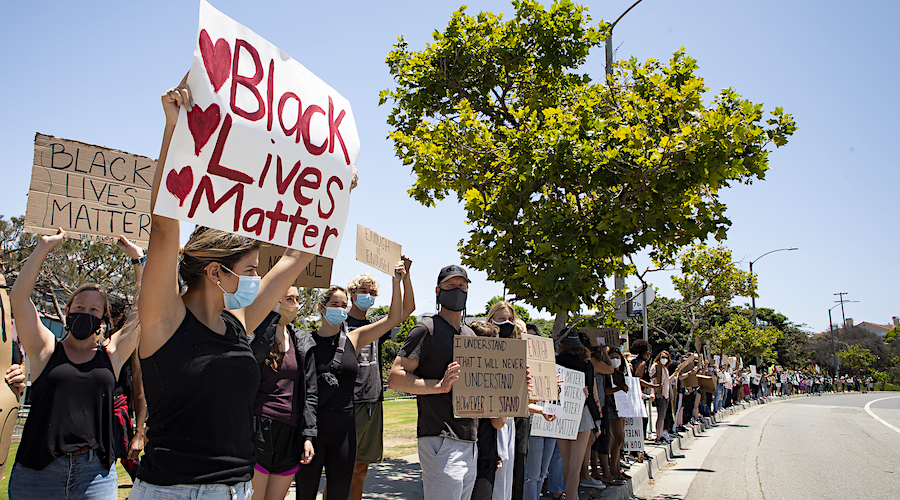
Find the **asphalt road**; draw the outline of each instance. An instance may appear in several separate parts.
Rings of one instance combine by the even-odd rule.
[[[880,392],[864,394],[842,394],[803,398],[761,405],[729,418],[697,439],[685,453],[685,458],[679,459],[636,495],[641,499],[763,499],[767,500],[830,499],[900,499],[900,393]]]

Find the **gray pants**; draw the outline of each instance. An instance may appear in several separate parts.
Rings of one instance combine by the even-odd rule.
[[[458,441],[447,438],[437,437],[419,437],[417,445],[424,489],[424,500],[470,500],[476,477],[476,466],[477,452],[475,443]]]

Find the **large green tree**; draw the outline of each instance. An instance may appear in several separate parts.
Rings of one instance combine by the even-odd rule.
[[[723,238],[730,223],[718,191],[735,182],[749,183],[766,175],[770,145],[783,146],[796,127],[790,115],[776,107],[767,118],[762,107],[725,88],[706,105],[702,98],[708,89],[696,72],[697,62],[679,49],[668,63],[631,59],[617,64],[608,79],[604,72],[596,84],[582,67],[590,51],[602,44],[608,24],[592,22],[585,8],[566,0],[556,1],[548,9],[533,1],[514,1],[515,14],[508,20],[491,13],[468,15],[464,6],[453,14],[445,30],[434,32],[433,42],[416,51],[401,37],[386,60],[396,85],[380,94],[381,103],[393,106],[388,117],[396,153],[417,177],[409,193],[426,206],[453,195],[464,204],[471,236],[460,244],[463,263],[486,272],[489,279],[504,283],[510,293],[534,306],[564,316],[585,306],[597,308],[606,290],[604,278],[625,267],[619,257],[650,248],[655,255],[673,253],[679,247],[712,235]]]
[[[709,333],[709,339],[715,352],[722,352],[726,355],[733,356],[739,356],[745,359],[760,358],[773,358],[776,353],[775,348],[777,340],[782,336],[782,332],[771,326],[754,327],[744,315],[735,315],[725,324],[712,328]]]

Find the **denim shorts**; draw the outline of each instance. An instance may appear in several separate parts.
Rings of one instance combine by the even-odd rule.
[[[127,500],[251,500],[253,492],[250,481],[239,483],[233,486],[218,484],[206,484],[198,485],[182,484],[170,486],[159,486],[136,479],[130,494]]]
[[[35,470],[16,463],[12,471],[8,488],[9,498],[15,500],[34,500],[57,499],[80,500],[108,500],[117,496],[118,481],[114,463],[110,468],[104,468],[93,451],[79,454],[68,454],[57,458],[42,470]]]

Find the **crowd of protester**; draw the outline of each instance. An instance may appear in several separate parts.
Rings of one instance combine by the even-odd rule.
[[[75,290],[64,309],[66,334],[60,340],[43,324],[31,297],[45,258],[66,236],[64,232],[41,238],[9,294],[19,340],[30,362],[32,403],[9,483],[10,499],[116,499],[118,487],[115,463],[119,458],[135,482],[129,498],[283,500],[294,482],[297,499],[314,500],[324,470],[326,500],[361,499],[369,464],[383,460],[383,400],[381,344],[416,307],[410,277],[403,262],[397,263],[391,285],[390,313],[374,319],[367,314],[379,293],[379,283],[369,274],[357,276],[346,287],[332,286],[320,293],[316,309],[321,321],[313,332],[296,328],[298,290],[291,286],[313,256],[290,249],[261,279],[257,274],[259,241],[199,226],[180,248],[179,221],[154,215],[148,255],[122,236],[119,245],[134,265],[137,311],[113,319],[106,293],[94,283]],[[464,268],[453,264],[439,270],[434,291],[439,310],[410,330],[387,376],[390,388],[417,396],[417,448],[425,499],[497,500],[578,497],[579,488],[601,489],[625,484],[631,464],[642,459],[642,452],[625,452],[625,416],[615,397],[629,391],[628,377],[637,377],[642,398],[656,410],[643,420],[644,436],[658,444],[669,443],[701,418],[748,399],[778,395],[871,389],[871,381],[753,366],[738,359],[658,350],[642,339],[625,346],[593,345],[574,325],[555,334],[556,364],[584,374],[584,403],[574,440],[532,436],[532,417],[478,419],[453,417],[451,391],[461,372],[453,356],[453,338],[458,335],[520,339],[525,333],[538,334],[537,326],[524,324],[508,301],[496,302],[483,321],[466,322],[464,314],[470,281]],[[153,191],[155,197],[179,107],[191,108],[189,89],[182,85],[163,94],[166,125]],[[6,383],[20,390],[26,377],[17,363],[6,372]],[[534,418],[555,419],[539,400],[527,406]]]

